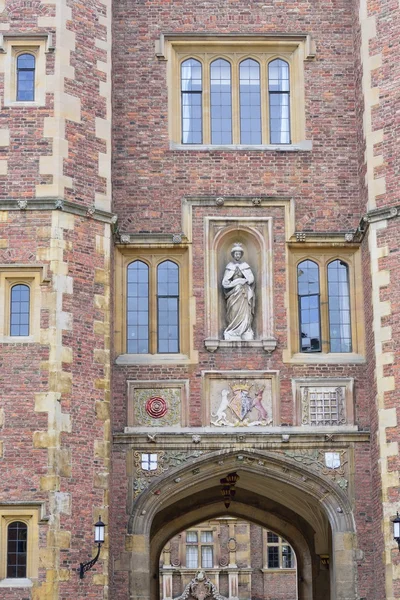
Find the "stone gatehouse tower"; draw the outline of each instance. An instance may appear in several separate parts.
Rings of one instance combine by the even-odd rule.
[[[159,558],[169,540],[201,523],[230,516],[264,528],[288,542],[297,556],[297,600],[392,600],[400,598],[399,556],[391,522],[400,508],[398,445],[400,307],[398,163],[400,10],[397,2],[364,0],[262,1],[103,0],[0,0],[0,365],[0,597],[5,600],[159,600]],[[95,567],[80,578],[76,568],[96,555],[92,527],[101,515],[107,534]]]

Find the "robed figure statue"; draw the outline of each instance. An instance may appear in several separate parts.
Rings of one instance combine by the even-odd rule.
[[[222,281],[226,302],[226,314],[227,326],[224,332],[224,339],[232,341],[249,340],[254,340],[254,333],[252,328],[252,324],[254,313],[255,300],[254,283],[254,276],[250,267],[246,262],[242,262],[244,251],[241,243],[235,243],[232,248],[231,255],[234,261],[227,263]]]

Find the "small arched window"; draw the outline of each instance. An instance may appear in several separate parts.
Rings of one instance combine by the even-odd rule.
[[[7,578],[26,578],[27,574],[27,547],[28,527],[24,522],[18,521],[14,521],[9,524],[7,530]]]
[[[210,97],[211,119],[211,144],[232,144],[232,101],[231,78],[231,66],[229,62],[223,59],[217,59],[210,64]]]
[[[288,63],[281,59],[275,59],[269,63],[268,72],[269,105],[270,123],[270,144],[290,144],[290,90],[289,67]]]
[[[319,274],[319,268],[317,264],[310,260],[306,260],[298,264],[297,270],[298,292],[298,302],[300,333],[300,352],[321,352],[321,343],[320,295]]]
[[[335,260],[328,264],[328,295],[329,317],[330,339],[330,352],[352,352],[351,333],[350,304],[348,264],[340,260]]]
[[[28,285],[22,284],[16,284],[11,289],[10,321],[10,336],[29,336],[30,322],[30,289]]]
[[[182,144],[202,144],[202,65],[198,60],[192,59],[188,59],[181,63],[181,95],[182,117]]]
[[[157,310],[158,332],[158,353],[179,353],[179,268],[177,264],[171,261],[167,260],[158,265],[157,272]]]
[[[261,97],[260,74],[260,66],[258,62],[252,59],[246,59],[240,63],[239,73],[240,87],[240,144],[262,144],[261,116]]]
[[[127,353],[149,353],[149,268],[147,264],[139,260],[136,260],[128,265],[127,272]]]
[[[35,55],[24,53],[17,56],[17,60],[16,87],[16,101],[35,101]]]

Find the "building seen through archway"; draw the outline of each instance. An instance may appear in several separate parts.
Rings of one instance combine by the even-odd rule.
[[[170,600],[183,596],[200,571],[213,583],[220,594],[229,600],[297,600],[297,574],[295,553],[287,541],[275,533],[248,521],[228,516],[223,516],[200,523],[176,535],[164,546],[160,560],[160,596],[162,600]]]

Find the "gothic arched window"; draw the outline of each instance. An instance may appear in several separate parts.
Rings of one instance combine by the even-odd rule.
[[[210,97],[211,119],[211,144],[232,144],[232,103],[231,80],[231,65],[227,60],[221,59],[217,59],[212,62],[210,66]]]
[[[259,63],[252,59],[246,59],[240,63],[239,70],[240,102],[240,144],[262,144],[261,116],[261,102],[260,67]]]
[[[28,285],[22,284],[17,284],[12,286],[11,291],[10,320],[10,336],[29,336],[30,322],[30,289]]]
[[[347,264],[340,260],[334,260],[328,264],[327,272],[328,280],[329,331],[330,347],[330,352],[352,352],[351,330],[350,309],[349,275]]]
[[[182,143],[187,144],[202,144],[202,66],[199,61],[191,58],[181,63],[181,88],[182,120]]]
[[[269,109],[270,135],[270,144],[290,144],[291,140],[290,131],[290,90],[289,67],[288,63],[281,59],[275,59],[269,63],[268,70]]]
[[[7,578],[26,578],[27,574],[27,547],[28,527],[23,521],[14,521],[9,524],[7,530]]]
[[[310,260],[305,260],[298,264],[297,269],[298,295],[298,302],[300,333],[300,352],[318,352],[322,351],[321,342],[320,296],[319,273],[319,268],[317,264]]]
[[[169,260],[166,260],[158,265],[157,270],[157,312],[158,334],[158,353],[179,353],[179,268],[177,264]]]
[[[18,55],[16,69],[16,101],[35,101],[35,67],[36,60],[34,54],[24,53]]]
[[[136,354],[149,353],[149,268],[147,264],[139,260],[136,260],[128,265],[127,274],[127,352]]]

